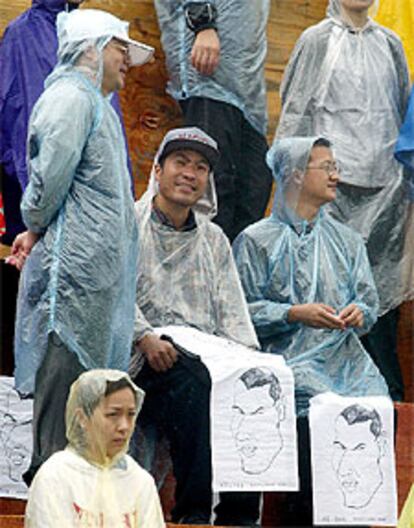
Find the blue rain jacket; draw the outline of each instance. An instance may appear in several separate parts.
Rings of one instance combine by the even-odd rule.
[[[190,54],[194,41],[194,34],[186,25],[184,7],[188,2],[184,0],[154,0],[161,31],[161,39],[167,63],[170,80],[166,90],[177,100],[193,97],[204,97],[228,103],[240,109],[246,118],[257,131],[265,135],[267,124],[266,93],[264,68],[267,50],[266,29],[270,5],[269,0],[208,0],[215,5],[218,11],[217,29],[220,40],[221,49],[219,66],[211,76],[201,75],[191,64]],[[195,0],[199,3],[204,3],[200,0]]]
[[[20,284],[15,334],[16,386],[22,394],[33,392],[35,374],[45,354],[49,332],[56,332],[85,368],[111,368],[126,370],[129,362],[133,330],[137,255],[137,231],[124,142],[120,121],[110,103],[87,77],[74,69],[57,67],[47,82],[48,87],[36,104],[31,117],[28,140],[30,179],[22,200],[22,216],[29,229],[42,235],[25,263]]]
[[[300,218],[286,204],[283,194],[285,183],[280,175],[289,163],[292,171],[304,170],[315,138],[301,138],[299,148],[296,139],[286,139],[274,144],[285,144],[280,172],[274,173],[279,187],[271,216],[250,226],[238,236],[234,244],[234,254],[254,326],[263,350],[267,352],[282,354],[294,372],[298,410],[301,414],[306,412],[309,398],[322,392],[331,391],[343,395],[388,395],[387,387],[383,378],[360,342],[358,335],[367,332],[376,321],[378,306],[378,298],[362,238],[359,234],[331,218],[321,210],[312,224]],[[333,307],[338,312],[351,303],[357,304],[364,313],[364,329],[331,330],[315,328],[299,323],[290,323],[287,319],[289,310],[294,304],[323,303]],[[292,162],[292,157],[302,156],[299,164]]]

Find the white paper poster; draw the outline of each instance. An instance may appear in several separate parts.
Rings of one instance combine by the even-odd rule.
[[[158,334],[168,334],[177,344],[198,355],[209,370],[212,381],[211,402],[211,438],[214,491],[291,491],[298,490],[296,420],[294,404],[294,382],[292,372],[282,357],[255,351],[226,339],[206,334],[192,328],[184,327],[167,327],[156,330]]]
[[[0,497],[27,499],[28,489],[21,476],[29,468],[32,450],[32,424],[33,400],[21,400],[18,394],[14,389],[14,378],[0,376]]]
[[[325,393],[311,399],[310,416],[313,493],[314,524],[321,525],[362,525],[395,526],[397,521],[397,500],[394,449],[393,450],[394,427],[394,414],[392,401],[385,397],[343,397],[330,393]]]

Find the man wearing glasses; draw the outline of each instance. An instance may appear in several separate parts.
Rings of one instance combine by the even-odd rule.
[[[377,320],[378,298],[362,237],[357,233],[335,220],[324,211],[324,206],[335,200],[337,185],[340,179],[329,141],[321,137],[295,137],[275,141],[267,156],[267,161],[276,181],[276,193],[271,216],[246,228],[234,242],[235,257],[253,323],[263,351],[283,355],[294,373],[300,451],[299,458],[301,489],[291,501],[296,501],[305,526],[312,525],[307,415],[310,398],[320,393],[331,391],[344,396],[389,395],[384,379],[361,343],[360,336],[368,331]]]
[[[384,380],[360,342],[359,336],[367,332],[377,319],[378,299],[363,241],[360,235],[333,219],[323,211],[323,206],[335,200],[339,174],[329,143],[326,139],[314,137],[277,139],[268,154],[267,160],[276,180],[276,195],[271,216],[250,226],[235,240],[234,247],[236,261],[248,303],[250,314],[263,350],[283,355],[294,371],[298,414],[306,414],[308,399],[321,392],[331,391],[344,395],[388,394]]]

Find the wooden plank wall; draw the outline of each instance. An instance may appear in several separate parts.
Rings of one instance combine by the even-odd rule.
[[[127,84],[121,95],[121,100],[132,159],[137,195],[140,195],[145,188],[154,155],[158,145],[166,130],[180,123],[180,113],[176,103],[164,94],[167,77],[164,65],[164,57],[160,46],[158,25],[152,0],[85,0],[81,7],[105,9],[131,22],[131,36],[152,45],[156,48],[155,63],[139,68],[133,68],[128,77]],[[294,44],[301,32],[324,17],[327,0],[271,0],[271,12],[268,30],[269,51],[266,72],[268,91],[269,124],[268,137],[271,142],[276,125],[280,108],[278,93],[279,85],[284,68]],[[0,2],[0,36],[8,23],[31,5],[31,0],[15,0],[11,2]]]

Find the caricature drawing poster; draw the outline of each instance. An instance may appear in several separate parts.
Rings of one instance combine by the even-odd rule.
[[[314,524],[323,525],[362,525],[395,526],[397,521],[397,499],[394,450],[393,446],[394,430],[394,418],[392,401],[385,397],[341,397],[329,392],[312,398],[309,415],[311,438]]]
[[[218,491],[290,491],[299,490],[297,460],[296,420],[294,408],[294,395],[292,374],[287,367],[273,363],[271,354],[253,354],[257,357],[254,365],[247,365],[237,369],[232,374],[213,383],[211,401],[213,472],[213,490]]]
[[[199,356],[209,371],[212,381],[210,414],[211,418],[211,436],[213,479],[213,491],[295,491],[299,488],[297,458],[296,420],[294,404],[294,383],[292,371],[286,364],[283,357],[259,352],[227,339],[204,333],[190,327],[165,327],[156,329],[158,334],[166,334],[173,338],[176,343]]]
[[[28,494],[28,489],[22,478],[22,474],[29,468],[32,449],[32,428],[33,400],[21,400],[18,394],[14,389],[14,378],[0,375],[0,497],[26,499]]]

